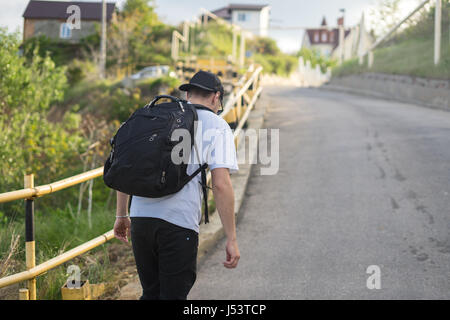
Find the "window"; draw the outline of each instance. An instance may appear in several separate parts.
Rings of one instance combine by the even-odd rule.
[[[247,15],[244,13],[238,13],[238,21],[241,21],[242,22],[247,20]]]
[[[320,33],[316,32],[314,34],[314,42],[317,42],[315,43],[319,42],[319,34]]]
[[[62,23],[60,27],[60,38],[65,39],[71,38],[72,34],[70,25],[66,23]]]
[[[322,42],[327,42],[328,40],[327,34],[328,33],[324,32],[322,34]]]

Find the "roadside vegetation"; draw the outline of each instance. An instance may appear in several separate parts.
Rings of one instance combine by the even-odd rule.
[[[359,65],[358,58],[353,59],[345,62],[340,66],[333,69],[333,75],[338,77],[343,76],[371,72],[405,75],[437,79],[450,79],[450,0],[443,0],[442,17],[441,58],[439,65],[434,66],[434,22],[435,8],[431,7],[418,13],[418,16],[403,29],[399,31],[374,51],[374,61],[372,69],[367,68],[367,55],[363,65]]]
[[[22,44],[21,35],[0,28],[0,169],[0,193],[22,189],[24,175],[34,173],[36,185],[44,185],[103,165],[110,151],[109,140],[118,127],[133,111],[147,103],[155,94],[166,93],[178,95],[179,80],[169,75],[126,83],[123,78],[147,66],[166,64],[171,66],[170,49],[171,34],[175,27],[162,23],[156,14],[152,2],[141,0],[127,0],[108,30],[106,79],[99,79],[99,62],[100,30],[77,45],[63,43],[39,36]],[[36,199],[35,206],[36,264],[39,264],[104,233],[112,228],[115,218],[115,193],[105,186],[100,177],[88,182]],[[130,247],[113,240],[38,277],[37,284],[37,299],[61,299],[60,289],[67,279],[67,267],[73,263],[81,268],[81,280],[89,279],[91,283],[108,283],[107,297],[113,297],[118,285],[123,285],[124,269],[133,273],[135,268]],[[0,204],[0,278],[25,270],[24,200]],[[246,43],[252,61],[263,65],[265,72],[286,76],[297,68],[297,56],[282,53],[273,40],[266,38],[254,38]],[[193,49],[198,56],[227,57],[232,52],[232,35],[223,27],[210,22],[206,30],[197,29],[192,32],[195,40]],[[23,283],[0,290],[0,299],[18,298],[18,289],[27,286]],[[211,211],[215,203],[211,200]]]
[[[0,164],[0,192],[23,189],[23,174],[34,173],[36,185],[44,185],[101,166],[109,153],[109,140],[120,124],[136,109],[146,104],[155,95],[162,92],[177,94],[178,79],[167,76],[136,81],[131,85],[121,82],[124,76],[147,66],[170,63],[170,40],[173,27],[161,23],[155,13],[152,5],[143,0],[128,0],[114,22],[108,28],[107,79],[100,80],[97,66],[99,59],[99,33],[85,39],[77,46],[62,43],[41,37],[22,43],[20,35],[0,29]],[[105,186],[101,177],[35,200],[36,265],[42,263],[111,229],[115,219],[115,194]],[[130,248],[115,239],[48,272],[37,278],[37,299],[61,299],[60,289],[67,279],[67,266],[77,264],[81,270],[81,280],[89,279],[90,283],[107,282],[107,296],[113,296],[123,276],[123,270],[134,267]],[[25,270],[24,200],[0,204],[0,278]],[[27,286],[23,283],[0,290],[0,299],[18,299],[18,289]]]
[[[275,40],[267,37],[255,37],[246,39],[245,44],[246,57],[248,61],[260,64],[263,68],[263,73],[268,74],[275,74],[281,76],[289,76],[298,67],[298,60],[296,56],[284,53],[280,50]],[[231,30],[227,27],[219,24],[214,21],[209,21],[205,27],[196,27],[191,30],[191,37],[193,44],[189,54],[202,58],[216,57],[227,60],[231,60],[233,42]],[[238,35],[236,52],[239,56],[240,48],[240,35]],[[186,52],[182,55],[188,55]]]
[[[311,68],[315,68],[318,64],[320,68],[322,73],[326,73],[328,69],[329,68],[333,68],[337,66],[337,60],[323,55],[316,49],[305,48],[301,48],[297,54],[298,57],[302,57],[304,61],[304,62],[309,61],[311,64]]]

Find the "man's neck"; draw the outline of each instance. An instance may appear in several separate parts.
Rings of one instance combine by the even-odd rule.
[[[193,104],[197,104],[202,105],[212,110],[213,111],[214,111],[214,107],[209,104],[209,103],[204,101],[200,99],[190,99],[189,102]]]

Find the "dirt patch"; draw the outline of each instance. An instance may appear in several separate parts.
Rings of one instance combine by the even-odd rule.
[[[136,265],[132,251],[131,246],[121,243],[111,243],[107,248],[109,259],[113,273],[111,281],[108,281],[107,288],[106,292],[98,300],[115,300],[119,298],[121,289],[123,287],[133,280],[137,277]]]

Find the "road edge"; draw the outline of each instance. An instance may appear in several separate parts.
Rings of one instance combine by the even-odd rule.
[[[211,215],[209,223],[200,225],[198,256],[198,264],[202,263],[205,256],[216,244],[220,240],[224,237],[224,232],[218,212],[216,211]],[[231,175],[231,180],[233,187],[235,198],[235,211],[236,221],[238,221],[237,217],[244,198],[252,167],[252,163],[256,163],[256,156],[257,146],[249,146],[252,148],[247,150],[248,153],[253,156],[249,163],[239,164],[239,171],[236,173]],[[254,110],[252,110],[247,121],[247,129],[257,130],[261,128],[264,122],[266,112],[268,103],[268,99],[264,90],[263,90]],[[245,150],[246,144],[242,142],[243,137],[241,135],[238,145],[238,154],[245,154],[246,148]]]
[[[439,99],[435,101],[431,99],[427,100],[414,99],[413,90],[415,89],[409,85],[403,83],[391,82],[396,85],[399,91],[394,94],[392,92],[388,92],[386,88],[378,86],[378,88],[375,84],[379,84],[380,80],[373,80],[374,82],[374,87],[380,89],[378,90],[362,88],[356,84],[352,85],[348,83],[343,83],[339,84],[339,79],[331,79],[331,81],[317,88],[320,90],[326,90],[338,92],[342,92],[351,94],[382,99],[389,101],[393,101],[410,104],[437,110],[450,111],[450,93],[447,97],[443,97],[440,102]],[[432,96],[432,93],[444,89],[428,88],[417,85],[417,90],[422,90],[421,93],[428,89],[428,96]],[[361,81],[368,80],[364,78],[361,78]]]

